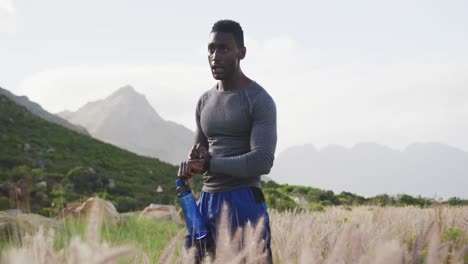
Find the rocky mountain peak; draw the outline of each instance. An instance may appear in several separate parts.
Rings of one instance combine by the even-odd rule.
[[[131,98],[137,96],[144,96],[136,91],[134,87],[130,85],[127,85],[120,88],[109,96],[107,99],[110,99],[120,97],[124,97]]]
[[[147,156],[156,157],[162,160],[176,164],[186,156],[187,149],[190,149],[193,137],[193,132],[182,126],[172,122],[164,120],[155,110],[144,95],[135,90],[132,86],[127,85],[120,88],[104,99],[88,103],[72,114],[68,113],[62,115],[71,122],[86,127],[93,137],[139,154]]]

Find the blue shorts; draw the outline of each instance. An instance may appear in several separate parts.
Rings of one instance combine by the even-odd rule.
[[[199,250],[199,254],[204,255],[204,253],[214,253],[215,244],[217,231],[216,228],[220,220],[224,202],[228,207],[228,219],[231,224],[231,230],[233,234],[239,227],[244,227],[247,222],[251,222],[254,226],[263,216],[264,222],[264,227],[262,231],[262,237],[265,241],[266,246],[265,250],[269,258],[269,262],[271,262],[271,252],[270,243],[271,245],[270,221],[262,190],[255,187],[243,187],[231,191],[211,193],[206,192],[202,192],[197,204],[204,219],[207,228],[210,233],[202,246],[204,250]],[[185,247],[190,248],[194,243],[188,233],[185,238]]]

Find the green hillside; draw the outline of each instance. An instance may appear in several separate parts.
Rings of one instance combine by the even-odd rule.
[[[30,211],[44,214],[55,213],[68,202],[75,201],[94,195],[100,195],[114,202],[120,211],[142,209],[150,203],[175,203],[175,179],[177,170],[175,166],[162,162],[157,159],[144,157],[80,134],[44,120],[34,115],[22,107],[17,105],[4,96],[0,96],[0,210],[10,208],[21,207]],[[159,184],[165,191],[157,194],[156,189]]]

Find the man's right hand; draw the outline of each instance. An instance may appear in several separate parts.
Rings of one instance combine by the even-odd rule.
[[[188,156],[189,160],[199,159],[203,159],[206,154],[209,154],[207,148],[199,143],[198,143],[194,146],[193,146]]]
[[[204,170],[204,160],[202,159],[192,159],[194,160],[189,160],[181,162],[179,168],[177,176],[182,179],[187,180],[194,176],[194,175],[202,173]]]

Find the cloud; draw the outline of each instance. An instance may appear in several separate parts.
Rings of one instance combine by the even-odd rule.
[[[12,0],[0,0],[0,32],[11,32],[15,31],[15,11],[14,7],[13,2]]]
[[[263,41],[246,38],[248,45],[247,57],[242,63],[244,72],[265,87],[275,99],[278,109],[279,149],[295,144],[312,143],[320,147],[331,143],[350,146],[363,141],[371,141],[402,148],[415,141],[437,141],[468,149],[468,138],[462,135],[468,134],[468,123],[459,120],[468,120],[468,92],[466,88],[468,67],[467,58],[440,57],[436,58],[408,58],[393,62],[376,62],[372,60],[355,61],[338,58],[331,52],[316,50],[300,46],[292,37],[285,36]],[[89,101],[103,98],[123,85],[130,84],[147,97],[154,107],[163,117],[183,124],[194,129],[194,107],[200,95],[214,84],[207,65],[173,64],[169,65],[84,65],[55,69],[34,74],[24,79],[20,86],[20,92],[29,96],[54,113],[68,108],[73,110]]]

